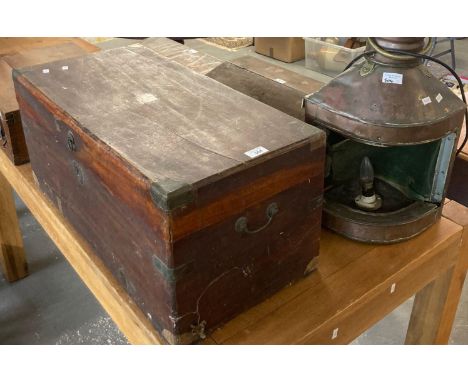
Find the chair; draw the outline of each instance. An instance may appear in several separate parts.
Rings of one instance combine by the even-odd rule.
[[[456,66],[455,45],[455,40],[460,38],[449,37],[440,39],[441,38],[434,37],[432,43],[431,47],[428,54],[430,56],[436,58],[440,57],[449,53],[451,54],[451,66],[455,71]],[[434,55],[433,53],[436,47],[436,45],[447,41],[450,42],[450,49],[448,49]],[[427,65],[428,61],[427,59],[425,63]]]

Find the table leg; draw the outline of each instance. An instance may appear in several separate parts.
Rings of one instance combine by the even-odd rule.
[[[20,229],[15,206],[12,188],[2,173],[0,173],[0,260],[0,264],[6,278],[10,282],[15,281],[27,276],[28,272]]]
[[[447,344],[449,339],[465,279],[468,267],[468,208],[454,201],[449,201],[444,205],[443,214],[444,216],[463,227],[463,231],[461,244],[459,248],[459,256],[456,265],[429,284],[416,295],[411,316],[406,338],[406,344]]]
[[[405,344],[447,344],[450,336],[454,320],[466,274],[466,270],[457,265],[453,267],[437,278],[416,294],[406,338]]]

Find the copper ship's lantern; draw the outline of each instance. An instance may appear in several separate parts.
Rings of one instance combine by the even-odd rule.
[[[401,51],[418,53],[426,51],[424,38],[375,38],[370,40],[371,46],[378,51],[369,55],[360,63],[347,70],[316,92],[305,98],[306,121],[322,128],[327,132],[327,163],[325,184],[324,225],[349,238],[365,242],[386,243],[401,241],[415,236],[433,224],[440,216],[465,112],[467,106],[442,83],[431,75],[420,58],[401,55]],[[400,55],[392,54],[390,49],[399,49]]]

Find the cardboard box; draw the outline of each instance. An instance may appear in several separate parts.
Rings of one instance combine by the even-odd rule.
[[[304,40],[300,37],[257,37],[255,40],[255,51],[260,54],[264,55],[289,63],[304,59],[305,53]]]

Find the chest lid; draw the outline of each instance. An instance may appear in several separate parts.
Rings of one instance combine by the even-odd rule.
[[[188,188],[193,189],[231,174],[298,147],[312,144],[323,145],[324,135],[319,129],[300,121],[180,65],[164,58],[139,43],[131,46],[104,51],[94,54],[24,69],[14,74],[27,81],[70,116],[84,129],[111,148],[148,178],[160,195],[167,199],[171,194],[175,197]]]

